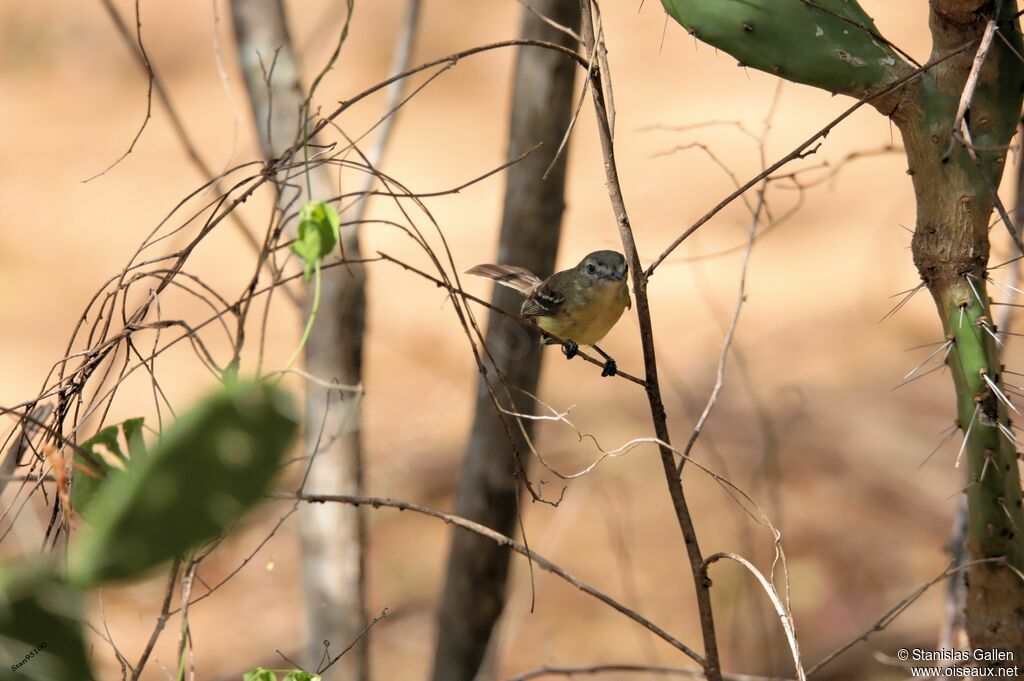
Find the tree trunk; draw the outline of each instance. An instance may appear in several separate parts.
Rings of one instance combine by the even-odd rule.
[[[323,641],[329,641],[333,655],[355,640],[366,624],[364,601],[364,518],[359,509],[341,504],[302,504],[299,509],[303,573],[307,619],[305,668],[315,670],[324,653]],[[232,11],[240,59],[263,154],[267,159],[281,156],[296,140],[301,131],[305,93],[288,31],[282,0],[232,0]],[[362,351],[365,321],[365,269],[361,265],[323,269],[321,303],[305,349],[305,370],[318,378],[353,385],[361,383]],[[362,493],[361,442],[361,407],[359,398],[306,382],[306,456],[313,458],[305,493],[358,494]],[[308,199],[322,200],[335,194],[329,174],[323,166],[311,170],[311,196],[307,195],[305,177],[294,178],[279,194],[279,205],[294,212]],[[368,677],[367,643],[365,637],[336,666],[331,678],[347,681],[365,681]],[[353,227],[342,227],[340,246],[348,259],[359,258],[358,232]]]
[[[526,267],[543,278],[553,272],[563,214],[566,159],[564,153],[546,179],[541,180],[567,128],[572,114],[576,64],[551,51],[520,46],[516,63],[508,156],[513,159],[542,141],[544,148],[508,169],[498,262]],[[471,681],[477,677],[497,621],[504,606],[510,554],[506,548],[458,528],[453,534],[445,584],[438,616],[438,635],[432,679],[436,681]],[[511,536],[516,530],[519,484],[513,450],[481,377],[478,383],[475,417],[455,500],[455,513]],[[493,379],[500,372],[512,387],[515,412],[531,413],[534,403],[516,389],[536,393],[542,357],[537,335],[504,316],[491,314],[485,338],[496,363],[486,374]],[[575,41],[524,8],[521,23],[521,38],[548,41],[575,48]],[[536,0],[531,3],[537,12],[577,31],[581,20],[578,3],[564,0]],[[495,286],[492,304],[517,312],[523,297],[507,288]],[[527,451],[522,435],[513,427],[517,450]],[[524,425],[529,433],[532,429],[529,420]]]

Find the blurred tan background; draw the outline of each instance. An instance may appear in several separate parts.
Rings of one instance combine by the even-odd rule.
[[[930,298],[922,292],[894,317],[878,322],[917,280],[908,249],[915,208],[901,153],[856,159],[831,180],[808,190],[799,213],[757,242],[725,389],[695,456],[752,493],[783,533],[801,652],[807,666],[868,627],[901,598],[942,569],[962,472],[953,468],[959,435],[919,468],[954,418],[951,384],[941,371],[893,392],[900,378],[931,351],[906,349],[941,339]],[[111,171],[86,184],[125,150],[145,114],[146,81],[98,2],[53,0],[0,5],[0,405],[17,404],[37,394],[91,296],[182,197],[202,183],[158,105],[133,153]],[[649,262],[680,232],[733,189],[732,179],[699,149],[663,153],[699,140],[744,181],[761,168],[757,144],[731,124],[681,131],[649,128],[734,120],[759,131],[776,90],[776,79],[743,68],[669,24],[657,0],[620,1],[603,6],[616,101],[620,173],[642,260]],[[444,292],[385,262],[372,265],[366,386],[367,491],[448,509],[470,420],[476,368]],[[559,509],[527,504],[523,518],[532,548],[631,606],[699,650],[700,637],[688,565],[654,449],[643,446],[570,483]],[[666,399],[674,439],[684,442],[712,385],[723,333],[735,301],[742,252],[694,261],[693,257],[743,245],[750,217],[739,201],[702,228],[660,268],[649,286]],[[430,85],[403,110],[384,169],[416,192],[452,188],[504,162],[513,51],[504,50],[466,59]],[[224,1],[142,2],[143,36],[148,52],[205,158],[217,169],[258,157]],[[275,649],[295,658],[302,636],[298,541],[293,516],[234,579],[190,612],[198,679],[230,679],[255,666],[286,667]],[[434,612],[450,528],[428,518],[371,510],[368,585],[372,614],[389,607],[389,616],[373,631],[372,660],[376,679],[423,679],[430,667]],[[611,662],[687,663],[680,655],[625,619],[546,573],[535,572],[536,610],[530,614],[531,574],[517,557],[509,608],[501,627],[499,671],[507,675],[542,665]],[[540,396],[609,448],[652,432],[643,392],[551,349],[547,356]],[[713,568],[715,604],[728,671],[791,675],[784,638],[749,575],[723,563]],[[571,143],[566,223],[558,262],[567,267],[591,250],[619,247],[588,101]],[[385,77],[405,2],[357,2],[350,38],[317,95],[324,109]],[[520,6],[513,0],[427,0],[413,63],[516,35]],[[460,269],[494,259],[503,190],[501,175],[428,203]],[[704,553],[735,550],[770,568],[770,540],[716,483],[691,466],[684,476]],[[905,674],[874,659],[903,647],[933,647],[944,611],[939,585],[889,627],[826,668],[821,679],[890,679]],[[141,651],[159,608],[164,576],[94,597],[89,619],[99,626],[105,614],[112,635],[130,660]],[[784,86],[765,149],[771,162],[851,104],[808,87]],[[196,253],[189,271],[236,298],[251,276],[253,257],[233,226],[224,223]],[[343,2],[289,2],[291,26],[309,81],[332,50]],[[926,0],[863,0],[883,34],[923,62],[929,52]],[[803,168],[901,141],[887,121],[865,107],[836,129]],[[215,584],[252,552],[287,507],[267,503],[199,571],[204,582]],[[175,404],[184,404],[214,380],[184,343],[157,361],[163,388]],[[595,459],[598,450],[562,424],[543,425],[537,445],[560,470],[575,471]],[[268,327],[267,367],[282,366],[298,341],[302,317],[279,296]],[[627,373],[642,374],[635,313],[629,313],[603,344]],[[30,504],[2,549],[4,554],[38,550],[48,512]],[[109,419],[153,414],[150,384],[139,372],[120,392]],[[389,227],[366,229],[365,246],[421,265],[426,260],[408,239]],[[179,621],[173,618],[143,678],[162,679],[173,671]],[[349,135],[364,131],[381,114],[382,97],[367,99],[339,120]],[[242,208],[249,223],[263,230],[273,196],[263,193]],[[95,637],[94,659],[104,678],[121,678],[110,647]],[[202,320],[209,312],[184,297],[168,300],[166,313]],[[793,205],[798,193],[776,185],[768,196],[776,215]],[[534,462],[534,479],[556,492],[562,485]],[[224,335],[209,331],[210,346],[226,361]],[[465,281],[469,291],[487,296],[489,283]],[[378,200],[370,213],[388,217],[394,210]],[[1019,355],[1011,340],[1006,365],[1016,367]],[[215,38],[229,79],[218,74]],[[1004,234],[993,231],[1000,262]]]

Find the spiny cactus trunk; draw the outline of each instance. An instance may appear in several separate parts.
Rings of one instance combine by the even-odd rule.
[[[915,265],[935,301],[945,336],[952,344],[946,360],[953,378],[957,400],[957,419],[966,439],[961,456],[966,464],[966,492],[968,500],[968,546],[972,559],[1003,558],[1018,570],[1024,567],[1021,534],[1024,529],[1016,448],[1010,437],[1010,412],[995,388],[1001,384],[1002,374],[986,283],[989,257],[989,223],[993,210],[992,196],[979,171],[961,146],[944,162],[957,105],[976,50],[970,49],[937,66],[912,106],[904,107],[894,118],[902,132],[917,200],[917,221],[912,246]],[[1024,581],[998,562],[973,565],[968,571],[967,632],[973,646],[1014,651],[1016,660],[1024,659]],[[1021,105],[1021,73],[1013,55],[993,48],[970,110],[970,127],[976,146],[989,149],[1004,147],[1010,141]],[[935,40],[934,59],[974,38],[984,25],[975,18],[953,30],[950,17],[940,15],[933,3],[931,24],[954,33]],[[979,153],[984,172],[997,184],[1005,162],[1005,150]]]
[[[1024,523],[1016,448],[1007,406],[1000,396],[1002,376],[986,285],[992,198],[982,172],[998,187],[1009,143],[1021,110],[1024,66],[1014,52],[1022,53],[1015,0],[931,0],[929,22],[933,38],[932,61],[940,63],[892,90],[897,81],[912,74],[912,69],[882,38],[866,13],[852,0],[662,0],[667,12],[699,39],[732,54],[743,64],[797,82],[860,98],[880,92],[870,103],[900,127],[917,202],[917,220],[913,243],[914,262],[935,301],[946,339],[952,343],[946,359],[954,379],[958,419],[965,437],[962,455],[966,462],[969,517],[968,544],[972,560],[992,559],[970,567],[966,626],[973,647],[1014,651],[1016,662],[1024,658],[1024,581],[1014,570],[1024,570]],[[998,10],[1003,21],[982,68],[966,120],[981,164],[981,171],[958,142],[949,154],[957,107],[987,20]]]

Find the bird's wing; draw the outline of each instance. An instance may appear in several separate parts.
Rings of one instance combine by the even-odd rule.
[[[509,265],[487,264],[481,264],[466,270],[465,273],[490,279],[500,284],[524,293],[528,295],[542,283],[540,278],[525,268]]]
[[[521,307],[520,314],[524,318],[543,316],[552,316],[556,315],[565,301],[564,295],[558,291],[557,278],[565,272],[561,272],[554,275],[539,285],[527,298]]]

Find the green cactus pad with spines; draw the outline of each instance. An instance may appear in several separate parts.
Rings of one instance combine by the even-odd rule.
[[[133,577],[222,533],[264,495],[297,428],[290,401],[284,393],[264,383],[240,381],[219,389],[169,427],[163,438],[129,474],[114,476],[90,505],[90,523],[75,537],[69,562],[69,581],[81,585]]]
[[[858,97],[877,90],[904,73],[909,65],[884,42],[871,34],[877,32],[872,20],[856,2],[848,0],[816,0],[813,6],[800,0],[662,0],[662,4],[670,16],[701,40],[732,55],[743,65],[780,76],[788,80]]]
[[[0,669],[0,681],[89,681],[93,680],[81,631],[81,592],[55,577],[50,561],[29,560],[6,566],[0,571],[0,649],[4,654],[4,661]]]

